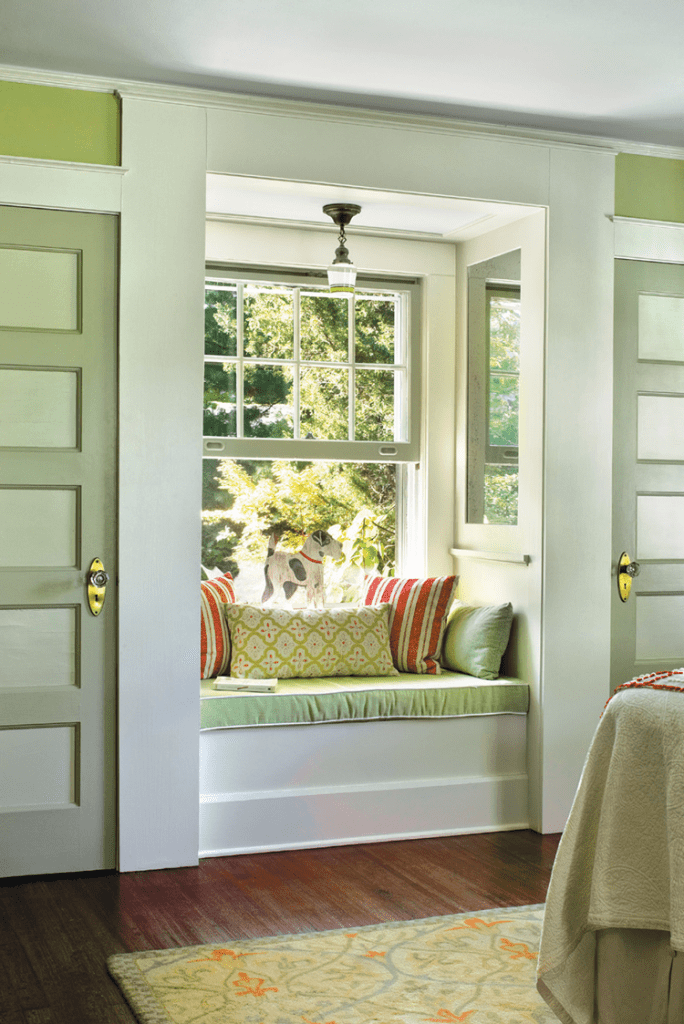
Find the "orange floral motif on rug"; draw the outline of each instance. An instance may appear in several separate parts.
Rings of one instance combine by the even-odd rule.
[[[230,940],[210,945],[117,955],[108,960],[109,971],[126,996],[140,1024],[425,1024],[553,1024],[556,1019],[535,989],[535,971],[544,906],[532,906],[361,927],[354,931],[340,930],[247,940]]]

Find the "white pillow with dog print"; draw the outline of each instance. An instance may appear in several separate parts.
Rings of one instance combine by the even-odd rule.
[[[398,674],[393,664],[389,642],[389,606],[317,609],[264,608],[250,605],[226,604],[224,610],[232,642],[230,673],[234,678],[315,678],[349,676],[392,676]]]

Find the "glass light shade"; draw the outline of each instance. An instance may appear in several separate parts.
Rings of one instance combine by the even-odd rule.
[[[352,263],[333,263],[327,269],[330,292],[334,293],[343,292],[354,292],[357,269]]]

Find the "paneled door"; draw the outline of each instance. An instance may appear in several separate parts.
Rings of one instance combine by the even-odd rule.
[[[117,219],[108,215],[52,211],[0,206],[0,876],[106,869],[115,866],[116,507]],[[97,557],[110,577],[99,615],[90,612],[86,574]]]
[[[622,259],[616,261],[615,290],[614,484],[613,489],[613,568],[611,689],[638,675],[681,667],[684,663],[684,266]],[[623,551],[639,565],[626,601],[621,600],[617,583],[618,562]]]

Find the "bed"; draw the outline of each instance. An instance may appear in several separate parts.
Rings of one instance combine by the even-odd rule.
[[[684,1016],[684,670],[637,678],[619,687],[603,713],[589,751],[572,810],[558,850],[547,898],[538,970],[538,990],[564,1024],[592,1024],[598,1018],[604,1024],[681,1024]]]

